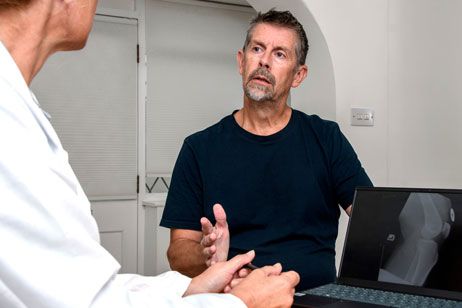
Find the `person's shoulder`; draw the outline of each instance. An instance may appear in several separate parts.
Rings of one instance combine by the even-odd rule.
[[[301,111],[293,109],[293,111],[299,119],[302,125],[306,126],[317,135],[321,134],[323,135],[327,134],[328,135],[338,131],[340,131],[338,124],[335,121],[324,119],[319,116],[315,114],[309,115]]]
[[[199,146],[204,144],[208,144],[212,142],[215,142],[221,138],[229,125],[232,115],[226,116],[216,123],[204,129],[194,133],[185,138],[185,142],[191,146]]]

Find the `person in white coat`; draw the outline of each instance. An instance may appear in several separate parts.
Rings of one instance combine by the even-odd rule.
[[[146,277],[134,274],[117,274],[121,265],[100,245],[98,229],[90,211],[90,204],[68,162],[68,157],[48,119],[30,90],[29,85],[48,57],[57,51],[72,50],[83,48],[90,33],[97,0],[0,0],[0,226],[0,307],[229,307],[287,307],[291,305],[295,286],[300,280],[296,272],[282,272],[280,265],[268,266],[251,272],[241,268],[254,258],[254,251],[238,256],[226,262],[219,262],[200,275],[191,279],[176,272],[170,272],[154,277]]]

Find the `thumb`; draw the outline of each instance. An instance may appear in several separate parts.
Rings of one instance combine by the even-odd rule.
[[[255,255],[255,252],[256,251],[252,250],[244,254],[237,255],[228,261],[226,264],[227,269],[235,273],[241,269],[244,265],[249,263],[254,259]]]
[[[228,225],[227,224],[226,217],[227,219],[226,214],[223,208],[220,204],[216,203],[213,207],[214,216],[217,223],[218,224],[224,226]]]

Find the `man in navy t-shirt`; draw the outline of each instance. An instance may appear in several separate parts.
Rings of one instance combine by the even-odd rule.
[[[237,254],[254,249],[257,253],[253,264],[261,266],[280,262],[285,270],[295,270],[302,276],[298,289],[303,289],[331,282],[335,279],[335,242],[338,230],[339,205],[349,214],[355,187],[372,185],[350,144],[334,122],[324,120],[314,115],[310,116],[289,107],[287,101],[291,88],[300,85],[307,75],[306,56],[308,49],[308,42],[302,26],[289,12],[270,11],[259,15],[251,22],[243,49],[239,51],[237,57],[244,90],[244,104],[242,109],[235,111],[216,124],[186,138],[175,166],[161,225],[172,229],[168,256],[171,268],[194,277],[213,263],[226,260]]]

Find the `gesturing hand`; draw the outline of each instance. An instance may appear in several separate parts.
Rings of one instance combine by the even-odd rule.
[[[203,247],[203,253],[205,257],[207,266],[210,266],[218,262],[226,261],[228,256],[230,236],[228,226],[226,219],[226,214],[223,208],[220,204],[214,204],[213,210],[216,223],[214,227],[207,218],[203,217],[200,220],[202,228],[202,238],[200,243]]]

